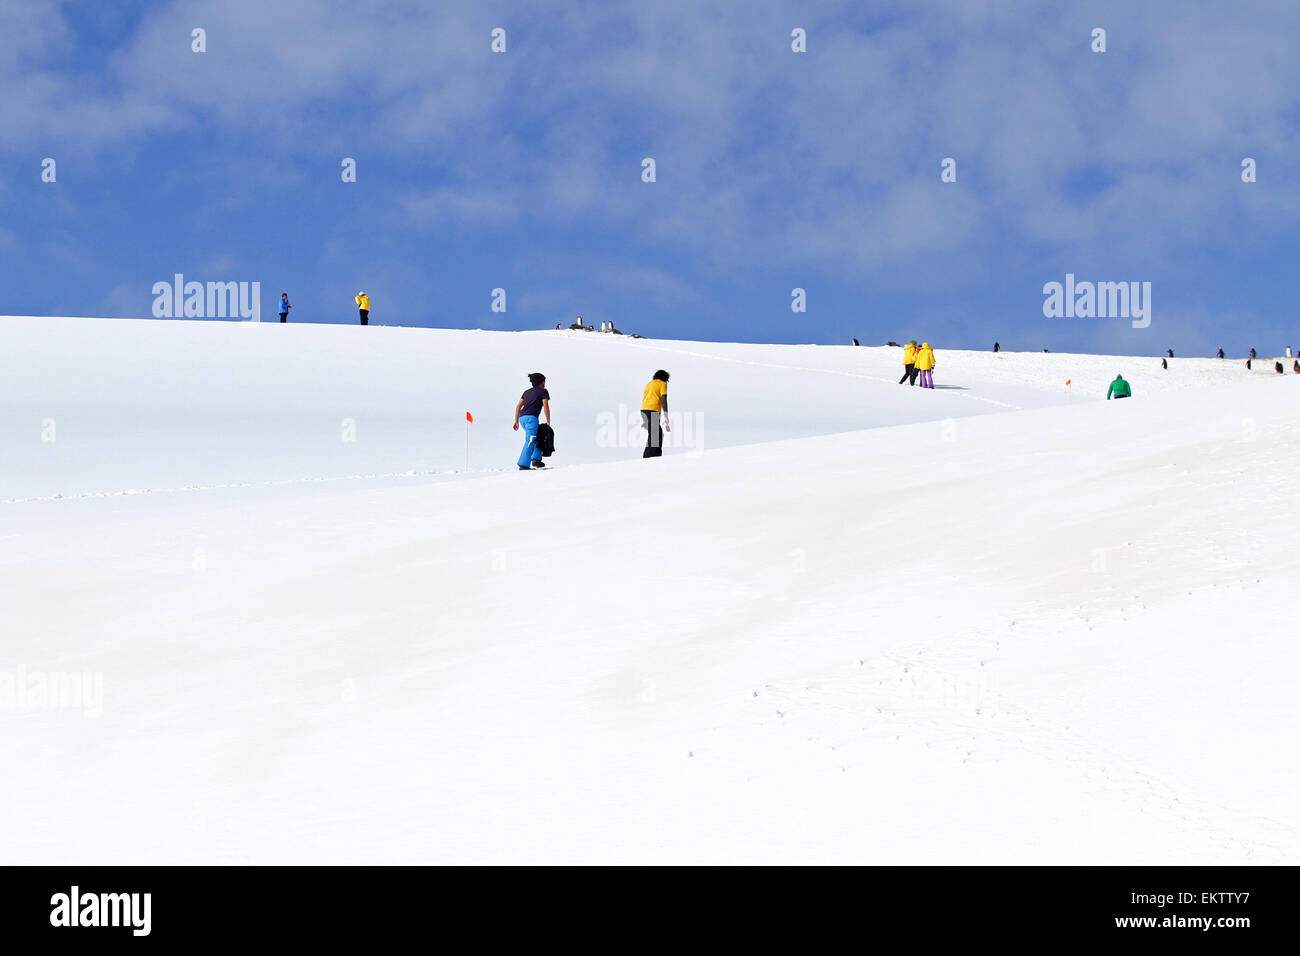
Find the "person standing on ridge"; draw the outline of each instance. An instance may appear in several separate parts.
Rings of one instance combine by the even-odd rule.
[[[1219,348],[1217,354],[1218,359],[1222,359],[1225,357],[1224,350],[1221,348]]]
[[[921,387],[930,389],[934,389],[932,372],[936,365],[934,353],[930,344],[927,342],[922,344],[915,357],[914,372],[920,372]]]
[[[917,373],[915,366],[915,357],[918,350],[916,340],[911,340],[911,342],[904,346],[903,361],[905,371],[898,384],[908,381],[911,385],[915,385]]]
[[[1131,388],[1129,383],[1123,379],[1122,374],[1117,373],[1116,379],[1111,383],[1108,391],[1107,400],[1110,400],[1112,397],[1117,399],[1126,398],[1131,396]]]
[[[517,463],[520,470],[540,469],[545,468],[542,453],[537,443],[539,424],[539,415],[544,412],[547,426],[551,425],[551,414],[549,406],[549,392],[546,387],[546,380],[543,374],[534,372],[528,376],[531,386],[522,395],[516,406],[513,430],[518,431],[522,425],[526,435],[526,440]]]
[[[995,341],[993,349],[993,353],[1000,353],[1000,342]]]
[[[280,322],[284,324],[287,320],[287,316],[291,305],[288,300],[287,293],[282,293],[279,305],[280,306],[279,310]]]
[[[661,369],[656,371],[650,382],[644,387],[641,411],[642,422],[648,433],[643,458],[662,457],[662,434],[660,424],[661,414],[663,430],[669,427],[667,394],[669,373]]]
[[[359,291],[355,297],[355,301],[359,310],[360,320],[360,324],[364,326],[368,325],[368,321],[370,308],[370,297],[363,291]]]

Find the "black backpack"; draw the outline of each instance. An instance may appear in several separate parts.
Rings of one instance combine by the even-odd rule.
[[[542,423],[538,427],[538,432],[536,440],[537,446],[543,457],[549,457],[553,454],[555,449],[554,436],[554,430],[550,425]]]

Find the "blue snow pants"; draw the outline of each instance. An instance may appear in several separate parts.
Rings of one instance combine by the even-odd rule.
[[[518,467],[531,467],[531,461],[541,461],[543,456],[537,444],[537,437],[539,425],[539,420],[537,416],[527,415],[520,415],[519,423],[526,436],[525,443],[518,460]]]

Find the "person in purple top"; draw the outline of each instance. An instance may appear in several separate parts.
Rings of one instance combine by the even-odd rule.
[[[532,386],[523,393],[516,406],[513,429],[518,431],[522,426],[526,434],[526,440],[517,463],[520,470],[529,470],[533,468],[544,468],[543,455],[537,443],[537,437],[539,426],[539,415],[544,413],[547,425],[551,425],[551,414],[549,406],[549,393],[545,386],[546,382],[545,376],[540,373],[531,373],[528,378]]]

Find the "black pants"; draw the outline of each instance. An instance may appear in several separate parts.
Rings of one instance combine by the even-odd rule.
[[[660,412],[641,410],[643,424],[648,433],[647,443],[643,453],[643,458],[658,457],[662,456],[662,435],[660,423]]]
[[[369,310],[365,309],[359,309],[360,319],[360,324],[364,326],[364,325],[368,325]]]
[[[287,320],[288,313],[286,312],[280,312],[280,322],[284,324]]]
[[[914,385],[918,374],[918,371],[913,364],[905,364],[905,371],[903,376],[899,381],[899,385],[908,380],[910,385]]]

